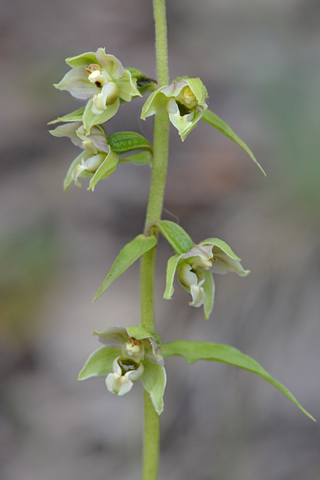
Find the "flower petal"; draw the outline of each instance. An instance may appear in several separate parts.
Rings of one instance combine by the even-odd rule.
[[[98,88],[94,84],[89,81],[87,73],[84,66],[80,66],[75,68],[66,73],[66,74],[59,83],[54,85],[56,89],[64,90],[68,91],[73,97],[80,99],[87,99],[91,96],[99,92]]]
[[[113,363],[115,359],[119,356],[119,350],[115,348],[107,346],[102,346],[93,352],[88,358],[83,368],[79,373],[78,380],[85,380],[85,379],[97,376],[104,376],[108,374],[113,371]]]
[[[82,140],[77,136],[76,132],[82,125],[82,123],[78,122],[73,122],[71,123],[67,123],[59,126],[54,129],[49,131],[53,136],[60,137],[66,137],[70,138],[73,144],[83,149]]]
[[[87,52],[77,56],[71,57],[70,57],[65,60],[68,65],[73,68],[81,66],[88,66],[88,65],[97,63],[96,53],[92,52]]]
[[[165,389],[166,383],[166,372],[164,367],[153,362],[146,360],[144,362],[144,372],[141,378],[141,382],[145,390],[149,393],[151,400],[156,412],[160,415],[163,410],[163,397]]]
[[[168,261],[167,265],[166,276],[166,289],[163,296],[165,299],[170,300],[172,297],[174,290],[173,283],[175,274],[178,264],[180,257],[180,255],[176,255],[172,257]]]
[[[110,151],[108,154],[104,156],[104,159],[96,171],[90,182],[88,190],[90,190],[94,191],[94,189],[99,180],[106,178],[114,172],[117,166],[118,162],[118,157],[114,152]]]
[[[120,104],[119,99],[114,103],[106,108],[103,113],[97,115],[92,112],[93,99],[91,98],[88,102],[86,106],[85,110],[83,114],[83,124],[88,134],[90,133],[90,129],[95,125],[102,124],[114,116],[117,112]]]
[[[79,138],[84,142],[89,141],[93,142],[93,144],[96,148],[97,150],[102,151],[108,153],[109,151],[108,145],[107,142],[107,137],[104,130],[102,126],[98,125],[93,126],[90,131],[90,135],[86,135],[86,133],[83,125],[81,124],[76,133]],[[85,147],[85,144],[82,143],[82,147]]]
[[[132,97],[137,96],[142,96],[136,86],[136,80],[134,80],[131,74],[128,70],[125,70],[121,78],[119,78],[116,82],[118,86],[119,90],[119,95],[123,100],[127,102],[131,101]]]
[[[205,280],[202,286],[205,294],[204,305],[204,315],[205,319],[208,319],[212,311],[214,303],[215,290],[215,286],[213,276],[211,272],[205,269],[204,274]]]
[[[96,52],[97,63],[99,63],[102,67],[106,69],[107,73],[114,79],[118,79],[122,77],[124,73],[124,68],[120,61],[114,56],[109,54],[105,54],[105,48],[98,48]]]
[[[119,396],[122,396],[127,393],[132,389],[133,384],[131,380],[127,377],[125,376],[120,376],[114,373],[110,373],[106,378],[105,382],[107,387],[108,391]]]
[[[118,327],[114,326],[107,329],[102,332],[100,332],[92,331],[93,335],[95,335],[99,337],[99,341],[104,344],[110,346],[117,348],[121,350],[123,344],[128,341],[128,335],[126,329],[123,327]]]
[[[199,285],[191,285],[190,289],[190,293],[192,297],[192,302],[188,302],[190,306],[199,307],[202,305],[203,305],[205,298],[205,293],[203,288]]]
[[[141,115],[141,119],[145,120],[147,116],[148,117],[166,110],[166,109],[168,102],[168,98],[162,93],[161,92],[161,88],[159,88],[150,95],[146,101],[142,109]]]

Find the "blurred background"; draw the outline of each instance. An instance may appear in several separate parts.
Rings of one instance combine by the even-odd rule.
[[[121,164],[111,178],[98,184],[94,194],[86,190],[87,183],[63,193],[63,180],[69,165],[78,152],[68,139],[55,139],[48,134],[46,122],[80,107],[79,101],[51,87],[69,70],[63,59],[104,46],[127,66],[135,67],[156,78],[151,0],[55,0],[3,0],[0,7],[1,121],[0,345],[0,477],[4,480],[106,480],[140,480],[143,411],[141,384],[136,384],[130,394],[120,398],[107,393],[103,378],[77,383],[77,375],[89,354],[99,345],[89,332],[113,326],[139,324],[138,264],[134,265],[93,305],[92,299],[122,246],[143,230],[151,169]],[[216,304],[210,321],[204,322],[202,310],[188,307],[189,296],[177,286],[172,302],[163,300],[166,261],[172,253],[162,238],[159,243],[156,301],[157,326],[164,342],[182,338],[229,344],[252,356],[291,390],[307,410],[320,420],[320,236],[320,144],[319,140],[320,82],[320,3],[316,0],[177,0],[168,3],[169,53],[171,79],[179,75],[200,76],[209,91],[209,108],[224,119],[251,148],[267,173],[266,179],[241,149],[202,121],[182,145],[175,129],[171,131],[171,149],[164,218],[180,222],[196,242],[212,235],[225,239],[242,259],[243,266],[252,270],[250,277],[216,276]],[[191,366],[178,357],[166,360],[168,379],[162,425],[160,480],[317,480],[320,476],[320,429],[271,386],[253,375],[222,364],[199,362]],[[152,140],[152,120],[139,121],[143,98],[122,106],[117,116],[107,124],[107,133],[132,129]]]

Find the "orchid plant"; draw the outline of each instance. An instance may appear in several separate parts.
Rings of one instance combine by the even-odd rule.
[[[57,137],[67,136],[81,151],[72,162],[64,182],[65,191],[73,182],[80,186],[79,178],[90,178],[88,189],[93,191],[97,184],[111,175],[120,163],[130,162],[140,165],[148,165],[152,167],[151,185],[144,231],[123,247],[97,292],[95,300],[127,269],[141,257],[141,324],[134,327],[116,326],[99,333],[93,332],[103,345],[92,353],[79,374],[78,380],[99,376],[104,377],[108,391],[119,396],[129,393],[135,382],[140,381],[144,390],[145,419],[143,465],[143,480],[157,480],[159,448],[159,417],[163,411],[163,399],[166,383],[165,359],[174,356],[182,356],[189,363],[201,360],[226,363],[252,372],[270,383],[286,396],[309,417],[313,418],[287,389],[273,378],[254,360],[231,346],[190,340],[180,340],[162,344],[155,327],[154,314],[154,290],[155,258],[158,234],[162,234],[172,247],[174,255],[168,259],[164,298],[168,300],[173,296],[175,274],[180,285],[191,297],[189,305],[196,308],[203,307],[205,319],[209,319],[214,303],[215,287],[213,275],[233,272],[244,277],[251,272],[243,268],[239,258],[224,240],[210,237],[195,244],[188,234],[180,225],[162,218],[162,206],[167,172],[169,127],[170,122],[177,129],[182,142],[202,120],[217,129],[241,147],[264,172],[249,148],[222,119],[208,109],[208,93],[200,78],[179,77],[170,82],[168,68],[166,11],[165,0],[153,0],[155,24],[158,80],[153,80],[136,68],[124,68],[120,61],[103,48],[65,59],[71,69],[55,87],[86,103],[82,107],[51,122],[61,124],[50,132]],[[142,109],[141,116],[143,120],[155,115],[153,146],[140,134],[133,132],[118,132],[108,136],[104,126],[117,112],[123,102],[129,102],[151,91]]]

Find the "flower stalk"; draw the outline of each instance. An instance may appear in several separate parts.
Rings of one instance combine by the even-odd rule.
[[[169,118],[166,111],[155,116],[154,130],[153,161],[152,174],[146,220],[146,225],[152,222],[157,222],[161,217],[167,170],[169,139]],[[143,480],[157,480],[158,468],[160,429],[160,420],[151,402],[149,395],[144,391],[144,436],[143,459]],[[143,255],[141,262],[141,324],[148,330],[154,330],[154,278],[156,246]],[[155,26],[157,69],[159,86],[165,85],[169,83],[166,11],[165,0],[153,0]]]

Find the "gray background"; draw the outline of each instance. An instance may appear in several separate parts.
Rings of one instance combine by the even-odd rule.
[[[3,480],[103,480],[139,480],[142,427],[142,388],[137,383],[130,394],[119,398],[108,393],[101,378],[79,383],[75,379],[88,355],[99,345],[89,332],[113,325],[136,325],[139,321],[138,264],[133,266],[93,305],[91,301],[121,247],[143,229],[150,177],[150,168],[121,165],[111,178],[99,184],[93,194],[73,185],[65,195],[62,188],[63,177],[78,150],[66,139],[55,139],[48,134],[46,122],[81,106],[67,93],[52,88],[68,70],[64,58],[104,46],[127,66],[134,66],[156,77],[151,1],[143,0],[55,0],[3,0],[0,8],[1,110],[0,356],[0,475]],[[196,242],[208,236],[219,236],[229,243],[252,273],[247,279],[231,275],[216,277],[216,304],[212,317],[205,323],[201,310],[188,307],[189,296],[177,286],[172,302],[162,301],[166,260],[173,253],[161,239],[157,258],[156,309],[158,331],[165,342],[180,338],[230,344],[252,356],[289,388],[315,417],[320,418],[319,390],[320,244],[319,176],[320,8],[316,0],[177,0],[168,3],[170,78],[180,75],[200,76],[209,90],[209,107],[222,117],[250,146],[269,175],[265,178],[240,148],[202,122],[182,144],[172,128],[169,174],[166,192],[164,218],[178,220]],[[253,375],[224,365],[199,362],[190,367],[181,358],[166,361],[168,380],[162,426],[160,480],[317,480],[320,475],[320,429],[272,387]],[[124,105],[107,127],[108,135],[120,129],[137,131],[152,139],[152,118],[145,122],[139,120],[143,99]]]

